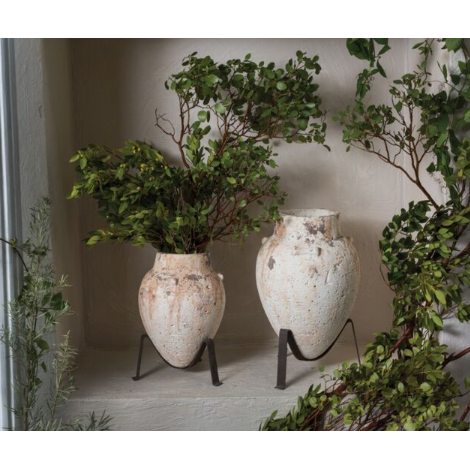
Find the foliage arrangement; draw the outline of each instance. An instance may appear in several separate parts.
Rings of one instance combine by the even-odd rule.
[[[66,430],[85,431],[108,430],[111,418],[104,413],[99,417],[93,412],[86,420],[78,419],[71,423],[64,423],[58,415],[59,410],[64,407],[69,397],[75,390],[72,373],[76,350],[69,345],[69,334],[65,335],[61,343],[52,349],[47,340],[55,334],[56,326],[62,316],[72,314],[69,303],[63,299],[62,290],[68,286],[66,278],[62,277],[56,282],[55,274],[49,260],[49,225],[50,201],[43,197],[31,211],[32,220],[30,226],[31,238],[20,244],[16,239],[9,241],[2,239],[0,241],[9,244],[22,261],[24,269],[23,285],[19,297],[8,305],[12,328],[0,330],[0,340],[9,347],[17,367],[15,384],[17,403],[13,409],[20,430],[29,431],[49,431]],[[45,382],[50,375],[50,383]]]
[[[299,51],[295,60],[289,60],[283,68],[273,63],[253,63],[249,54],[242,60],[232,60],[218,64],[210,57],[198,57],[195,52],[183,61],[183,70],[171,76],[165,84],[166,88],[175,92],[179,102],[179,121],[176,126],[156,110],[156,126],[174,142],[180,161],[175,166],[150,144],[131,140],[120,151],[93,145],[82,149],[71,159],[81,176],[70,194],[71,199],[88,194],[98,201],[101,215],[106,218],[109,227],[91,232],[86,244],[92,245],[103,241],[126,242],[141,246],[149,243],[160,251],[172,253],[203,253],[212,241],[232,239],[242,241],[251,231],[259,231],[261,223],[279,219],[278,208],[283,203],[285,195],[278,187],[278,177],[270,174],[269,169],[277,166],[271,141],[276,138],[291,143],[315,142],[324,145],[326,125],[314,77],[321,69],[317,56],[311,58]],[[248,210],[255,200],[263,209],[254,215]]]
[[[393,329],[377,334],[375,340],[367,346],[362,365],[345,363],[331,375],[323,375],[324,385],[312,386],[294,409],[285,417],[277,418],[275,413],[262,425],[263,430],[467,430],[469,426],[466,421],[470,408],[470,401],[459,416],[456,399],[466,395],[448,370],[448,364],[470,353],[470,347],[452,355],[436,336],[448,319],[454,317],[466,324],[470,319],[470,304],[463,299],[463,292],[470,284],[470,245],[465,237],[470,220],[470,139],[459,137],[470,121],[470,60],[462,39],[426,40],[415,45],[421,60],[415,71],[395,80],[389,89],[391,104],[366,104],[365,99],[375,76],[387,74],[378,60],[390,49],[387,39],[348,39],[348,51],[357,58],[369,61],[369,66],[358,77],[355,104],[337,117],[343,128],[343,139],[348,145],[372,154],[401,171],[422,191],[426,198],[401,210],[384,229],[380,247],[383,262],[388,270],[388,283],[395,296],[393,303]],[[446,65],[439,65],[440,80],[430,74],[428,63],[437,46],[459,55],[458,70],[449,71]],[[448,202],[440,205],[431,195],[423,180],[424,164],[428,173],[440,177],[448,192]],[[470,389],[470,377],[464,383]]]

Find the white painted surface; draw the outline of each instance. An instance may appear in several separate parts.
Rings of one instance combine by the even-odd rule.
[[[174,369],[164,364],[152,348],[145,348],[141,372],[142,379],[134,383],[131,378],[135,374],[136,348],[125,351],[88,351],[82,354],[76,376],[79,389],[72,397],[67,408],[67,416],[83,416],[92,411],[102,413],[104,409],[113,417],[112,430],[257,430],[261,422],[278,408],[280,416],[294,406],[299,395],[304,395],[311,383],[320,383],[319,363],[325,365],[325,371],[330,372],[344,360],[355,360],[355,351],[352,343],[338,345],[319,362],[300,362],[289,354],[287,370],[287,388],[283,391],[275,389],[277,348],[276,344],[245,344],[226,346],[216,343],[219,376],[224,385],[215,388],[211,383],[207,353],[204,354],[202,362],[191,369],[185,370]],[[352,340],[352,336],[349,331],[344,337]]]
[[[318,52],[323,69],[318,79],[325,106],[329,111],[328,143],[332,149],[331,153],[316,145],[276,144],[282,186],[289,194],[285,208],[301,208],[322,207],[341,212],[344,235],[354,237],[362,268],[361,288],[352,314],[360,337],[367,341],[371,340],[373,332],[390,329],[392,294],[381,278],[378,244],[384,226],[407,202],[402,195],[410,186],[397,171],[370,155],[352,150],[346,154],[339,125],[330,118],[354,100],[355,76],[365,65],[348,54],[344,40],[189,40],[72,40],[72,61],[74,85],[76,148],[92,142],[118,147],[128,138],[147,140],[171,158],[178,155],[170,140],[155,130],[155,107],[172,119],[176,118],[177,100],[173,93],[166,91],[163,84],[167,77],[181,68],[181,58],[194,51],[212,56],[219,61],[240,57],[251,51],[253,59],[285,63],[299,48],[315,56]],[[141,249],[129,246],[108,246],[82,247],[83,282],[86,340],[91,346],[113,348],[135,346],[143,330],[138,311],[137,296],[140,280],[152,265],[155,254],[152,248]],[[273,226],[265,226],[261,233],[251,235],[242,249],[232,245],[217,244],[210,250],[215,270],[223,273],[227,298],[226,311],[217,338],[224,342],[264,341],[273,339],[275,335],[263,311],[256,287],[255,264],[261,238],[272,233]],[[410,48],[408,40],[394,40],[390,51],[383,60],[391,77],[405,73]],[[80,235],[83,239],[89,230],[103,226],[104,220],[98,215],[94,201],[88,200],[82,202]],[[388,100],[387,80],[376,80],[372,99]]]
[[[360,270],[358,256],[351,240],[342,236],[339,226],[339,213],[321,209],[309,209],[307,210],[292,210],[282,213],[282,220],[276,224],[274,234],[263,243],[257,259],[256,270],[257,285],[263,307],[274,330],[278,335],[281,329],[288,329],[292,331],[300,350],[304,357],[311,359],[319,356],[331,346],[343,327],[354,305],[359,287]]]
[[[220,325],[224,313],[225,303],[225,293],[221,275],[216,274],[211,265],[209,254],[175,254],[157,253],[153,268],[144,276],[139,292],[139,309],[146,332],[164,359],[175,367],[186,368],[192,363],[204,340],[214,338]]]

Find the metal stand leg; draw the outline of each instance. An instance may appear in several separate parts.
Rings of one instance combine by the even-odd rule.
[[[289,330],[285,329],[281,329],[279,334],[278,357],[277,378],[277,382],[276,389],[284,390],[286,387],[286,379],[287,357],[287,349]]]
[[[212,382],[213,386],[219,386],[223,384],[219,379],[217,362],[216,357],[214,341],[211,339],[206,339],[201,345],[196,355],[193,360],[188,366],[180,368],[172,365],[166,361],[152,342],[147,334],[142,334],[141,336],[138,357],[136,371],[136,375],[132,379],[137,382],[140,378],[140,371],[143,353],[144,342],[146,338],[149,340],[158,354],[162,357],[163,361],[172,367],[182,369],[187,369],[192,367],[199,362],[200,362],[205,349],[207,346],[209,359]]]
[[[146,338],[149,338],[147,334],[142,334],[141,336],[139,349],[137,365],[136,371],[136,375],[131,378],[135,381],[138,381],[140,378],[140,370],[142,357],[143,351],[144,342]]]
[[[220,382],[218,372],[214,342],[212,339],[207,339],[206,342],[208,353],[210,365],[211,374],[212,382],[213,386],[218,386],[222,385],[222,382]]]
[[[359,366],[361,363],[357,339],[354,324],[352,319],[348,319],[337,336],[332,344],[320,355],[311,359],[305,358],[302,354],[296,342],[292,331],[288,329],[281,329],[279,333],[277,380],[276,389],[284,390],[286,386],[287,356],[287,346],[288,344],[295,358],[302,361],[315,361],[320,359],[328,353],[333,347],[344,330],[347,324],[350,323],[352,329]]]
[[[360,356],[357,339],[355,329],[355,327],[352,319],[348,319],[347,323],[349,322],[351,325],[352,330],[354,339],[357,356],[359,365],[361,365],[361,361]]]

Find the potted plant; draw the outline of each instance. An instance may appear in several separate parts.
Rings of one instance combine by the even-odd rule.
[[[131,140],[120,151],[94,145],[81,149],[70,161],[76,163],[80,178],[73,187],[70,198],[89,195],[97,200],[100,212],[107,221],[107,227],[90,233],[87,246],[100,242],[129,242],[140,247],[148,243],[157,250],[155,264],[143,279],[139,297],[140,312],[145,328],[153,343],[168,362],[177,367],[185,367],[191,362],[203,340],[214,336],[222,319],[225,299],[222,277],[212,270],[207,250],[214,241],[236,240],[240,242],[253,231],[258,232],[263,222],[270,222],[279,218],[278,208],[286,196],[278,187],[279,177],[270,173],[270,168],[276,168],[275,154],[270,144],[273,139],[302,143],[313,142],[324,144],[326,126],[314,77],[321,70],[317,56],[312,58],[298,51],[296,60],[289,60],[284,67],[252,61],[249,54],[242,60],[231,60],[219,64],[210,57],[200,57],[195,53],[184,59],[182,71],[171,76],[165,84],[166,88],[175,92],[179,107],[179,124],[175,125],[156,110],[156,126],[174,142],[180,161],[180,165],[172,165],[169,160],[149,144]],[[262,207],[258,213],[248,211],[255,201]]]

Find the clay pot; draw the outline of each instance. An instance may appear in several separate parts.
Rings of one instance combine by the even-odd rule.
[[[153,268],[143,278],[139,293],[139,308],[144,327],[152,342],[166,361],[175,367],[182,368],[189,366],[205,339],[214,337],[220,325],[223,316],[225,304],[225,293],[221,274],[217,274],[211,267],[209,254],[173,254],[157,253]]]
[[[262,304],[270,322],[277,334],[281,328],[291,330],[302,354],[308,359],[312,359],[322,354],[333,342],[348,318],[355,301],[359,285],[360,269],[358,256],[351,239],[342,236],[339,227],[339,213],[321,209],[283,211],[282,220],[276,224],[274,235],[264,240],[258,255],[256,269],[257,285]]]

